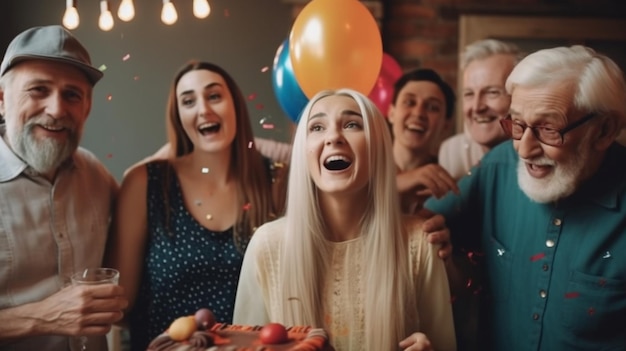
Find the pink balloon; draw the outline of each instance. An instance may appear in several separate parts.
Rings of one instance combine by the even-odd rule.
[[[393,97],[393,91],[395,82],[402,76],[403,72],[402,68],[394,58],[387,53],[383,53],[383,57],[379,75],[372,90],[368,96],[385,116],[386,116]]]

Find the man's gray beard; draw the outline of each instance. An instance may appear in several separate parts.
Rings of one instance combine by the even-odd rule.
[[[54,171],[71,156],[78,146],[79,136],[74,132],[72,132],[67,142],[61,143],[54,139],[50,138],[45,138],[41,140],[34,139],[32,131],[36,124],[32,123],[27,123],[18,135],[14,142],[13,148],[18,155],[30,166],[39,173],[46,174]]]

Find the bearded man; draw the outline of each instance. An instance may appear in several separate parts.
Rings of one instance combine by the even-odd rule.
[[[612,60],[586,47],[574,46],[541,50],[526,57],[513,70],[506,82],[506,88],[511,97],[510,115],[500,122],[505,133],[512,139],[494,148],[469,175],[459,182],[460,195],[451,194],[440,200],[432,198],[424,206],[445,216],[455,247],[467,247],[472,244],[477,251],[468,251],[483,264],[486,281],[482,290],[477,290],[483,299],[481,314],[481,350],[557,350],[626,350],[626,166],[626,149],[614,141],[626,123],[626,86],[623,73]]]
[[[105,336],[112,324],[122,318],[122,310],[127,304],[121,287],[114,285],[70,286],[70,275],[100,266],[104,252],[110,216],[118,186],[115,180],[93,154],[78,147],[85,122],[91,109],[93,87],[104,74],[92,65],[87,51],[70,32],[59,26],[33,27],[21,33],[9,44],[0,67],[0,113],[5,121],[0,126],[0,350],[68,351],[73,336],[86,337],[88,351],[106,350]]]

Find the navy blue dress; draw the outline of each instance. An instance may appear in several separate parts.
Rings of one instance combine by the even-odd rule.
[[[166,330],[175,319],[187,315],[192,315],[200,308],[208,308],[213,311],[218,322],[231,323],[236,292],[243,256],[234,243],[232,228],[222,232],[212,231],[202,226],[188,211],[184,203],[179,181],[170,165],[162,160],[147,164],[148,176],[147,202],[148,208],[148,238],[140,287],[130,320],[131,351],[144,351],[151,340]],[[163,190],[167,186],[167,200]],[[165,206],[169,202],[169,215]]]

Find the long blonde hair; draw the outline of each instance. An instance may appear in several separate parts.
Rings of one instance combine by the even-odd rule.
[[[314,96],[305,108],[295,133],[290,172],[286,216],[286,227],[281,266],[283,283],[280,317],[287,325],[309,325],[325,327],[322,296],[322,288],[328,269],[329,255],[325,248],[324,223],[318,202],[316,187],[311,178],[306,156],[307,122],[312,106],[318,101],[329,96],[338,95],[351,97],[356,101],[362,113],[369,157],[369,166],[368,205],[359,224],[365,243],[365,250],[362,263],[365,274],[363,282],[378,282],[364,285],[364,299],[365,339],[368,350],[375,351],[396,349],[398,343],[418,327],[412,313],[406,313],[416,309],[415,294],[412,289],[409,268],[407,231],[401,224],[401,212],[396,183],[396,172],[391,151],[391,138],[384,117],[367,97],[350,89],[335,90],[323,91]]]

